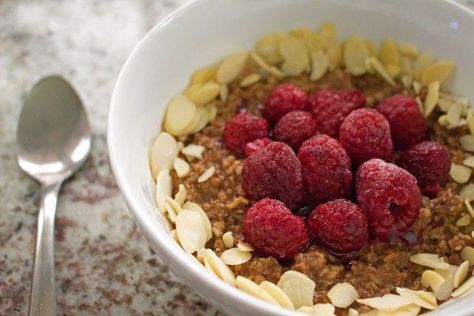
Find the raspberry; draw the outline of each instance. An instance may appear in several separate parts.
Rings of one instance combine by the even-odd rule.
[[[396,162],[400,166],[415,176],[422,191],[426,195],[430,197],[435,197],[440,190],[440,187],[448,181],[451,164],[449,153],[446,147],[437,142],[431,141],[424,141],[402,152]]]
[[[314,119],[311,113],[303,111],[294,111],[288,113],[281,118],[276,125],[274,129],[274,136],[275,140],[283,142],[291,146],[296,153],[303,142],[312,136],[316,133],[316,124]]]
[[[318,131],[333,137],[337,136],[341,124],[346,116],[354,110],[365,105],[365,96],[361,91],[357,90],[348,91],[340,90],[320,90],[310,95],[308,101],[311,109],[314,115]]]
[[[403,95],[395,95],[384,100],[378,105],[376,109],[385,116],[389,123],[391,131],[391,134],[395,147],[401,149],[405,149],[422,141],[427,139],[427,124],[415,100],[411,97]]]
[[[299,151],[298,156],[301,163],[303,178],[303,182],[308,195],[307,199],[313,203],[321,203],[332,199],[350,197],[352,181],[351,164],[350,159],[346,151],[337,140],[328,136],[323,134],[319,134],[304,142]]]
[[[243,166],[242,174],[243,180],[242,185],[247,197],[253,200],[259,200],[266,197],[277,199],[285,203],[290,209],[294,209],[300,206],[303,198],[303,183],[300,163],[292,149],[284,143],[278,142],[273,142],[263,148],[255,152],[245,159]]]
[[[272,142],[272,140],[266,137],[264,138],[260,138],[246,144],[244,150],[245,155],[248,156],[249,156],[254,152],[264,147]]]
[[[292,111],[300,110],[304,110],[306,107],[308,98],[306,93],[302,89],[295,85],[287,83],[276,85],[267,97],[265,103],[263,113],[264,115],[270,122],[275,123],[282,117],[286,114]]]
[[[270,128],[268,122],[264,119],[248,113],[243,112],[236,115],[226,123],[223,134],[223,139],[228,148],[238,155],[242,155],[244,151],[244,148],[247,143],[257,139],[267,137],[269,136]]]
[[[349,114],[344,120],[340,127],[339,140],[348,152],[351,157],[354,164],[358,165],[372,158],[380,158],[387,161],[391,160],[393,152],[393,145],[390,133],[390,127],[388,122],[383,115],[372,109],[365,108],[356,110]]]
[[[259,201],[249,208],[244,217],[242,229],[245,240],[249,243],[260,253],[267,256],[271,256],[279,260],[291,259],[308,243],[309,239],[303,220],[297,216],[292,214],[290,210],[280,201],[268,198]]]
[[[422,203],[422,195],[414,177],[407,171],[393,164],[385,162],[379,159],[371,159],[360,166],[357,172],[355,181],[357,200],[360,207],[365,211],[369,224],[370,233],[374,237],[382,241],[386,241],[389,237],[403,232],[409,228],[416,220]]]
[[[320,244],[332,253],[339,254],[345,254],[360,250],[366,243],[368,239],[368,224],[367,219],[363,210],[353,203],[347,200],[342,199],[338,199],[320,205],[309,215],[306,221],[308,230],[311,236]]]

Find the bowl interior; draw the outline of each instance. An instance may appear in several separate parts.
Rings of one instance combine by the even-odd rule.
[[[474,18],[470,12],[449,1],[444,2],[427,0],[411,1],[341,0],[337,1],[311,0],[202,0],[193,2],[179,10],[155,27],[138,46],[123,68],[116,84],[109,115],[108,140],[112,166],[119,185],[134,218],[146,236],[150,244],[171,269],[206,298],[218,303],[221,307],[234,314],[254,314],[269,315],[294,314],[260,302],[216,280],[191,260],[171,238],[167,224],[157,213],[154,201],[154,186],[148,167],[148,149],[151,140],[159,131],[167,101],[185,88],[193,70],[213,63],[233,52],[252,48],[256,40],[265,34],[276,31],[284,31],[300,26],[315,28],[325,20],[336,23],[341,39],[348,35],[358,34],[375,41],[390,37],[415,43],[422,49],[437,56],[455,60],[458,66],[451,84],[452,92],[474,99],[474,90],[471,86],[474,73],[474,43],[471,32],[474,28]],[[467,315],[474,307],[474,302],[464,298],[451,302],[431,315]]]

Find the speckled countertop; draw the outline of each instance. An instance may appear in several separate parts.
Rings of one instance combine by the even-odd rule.
[[[222,315],[217,309],[204,301],[185,285],[181,284],[151,251],[129,214],[111,173],[106,150],[106,115],[115,79],[124,61],[139,39],[160,19],[186,0],[0,0],[0,315],[26,315],[29,293],[38,206],[38,184],[19,170],[16,162],[15,133],[18,116],[26,93],[38,79],[47,74],[56,73],[68,78],[77,89],[88,109],[94,132],[92,155],[84,167],[64,186],[60,197],[56,221],[56,270],[58,307],[61,315]]]

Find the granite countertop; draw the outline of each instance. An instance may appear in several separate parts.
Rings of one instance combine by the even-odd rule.
[[[60,74],[70,80],[77,89],[87,107],[94,132],[92,153],[84,167],[64,185],[59,201],[56,222],[56,275],[58,311],[64,315],[223,315],[216,308],[208,304],[185,285],[179,282],[152,252],[131,218],[114,180],[108,161],[106,145],[106,115],[115,79],[123,63],[140,38],[161,18],[187,0],[0,0],[0,199],[0,315],[26,315],[27,311],[38,208],[38,184],[19,169],[16,162],[15,133],[18,116],[26,93],[39,78],[50,73]],[[460,0],[460,2],[474,4],[474,0]]]

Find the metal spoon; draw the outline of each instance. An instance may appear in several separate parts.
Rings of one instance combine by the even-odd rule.
[[[54,220],[58,195],[62,182],[76,171],[86,159],[90,151],[91,143],[91,132],[85,110],[80,99],[70,84],[60,77],[56,76],[50,76],[39,81],[33,88],[28,96],[22,109],[17,130],[18,163],[23,170],[41,183],[41,203],[38,220],[36,245],[31,292],[29,306],[29,315],[41,316],[48,315],[56,315],[55,277],[54,272]]]

